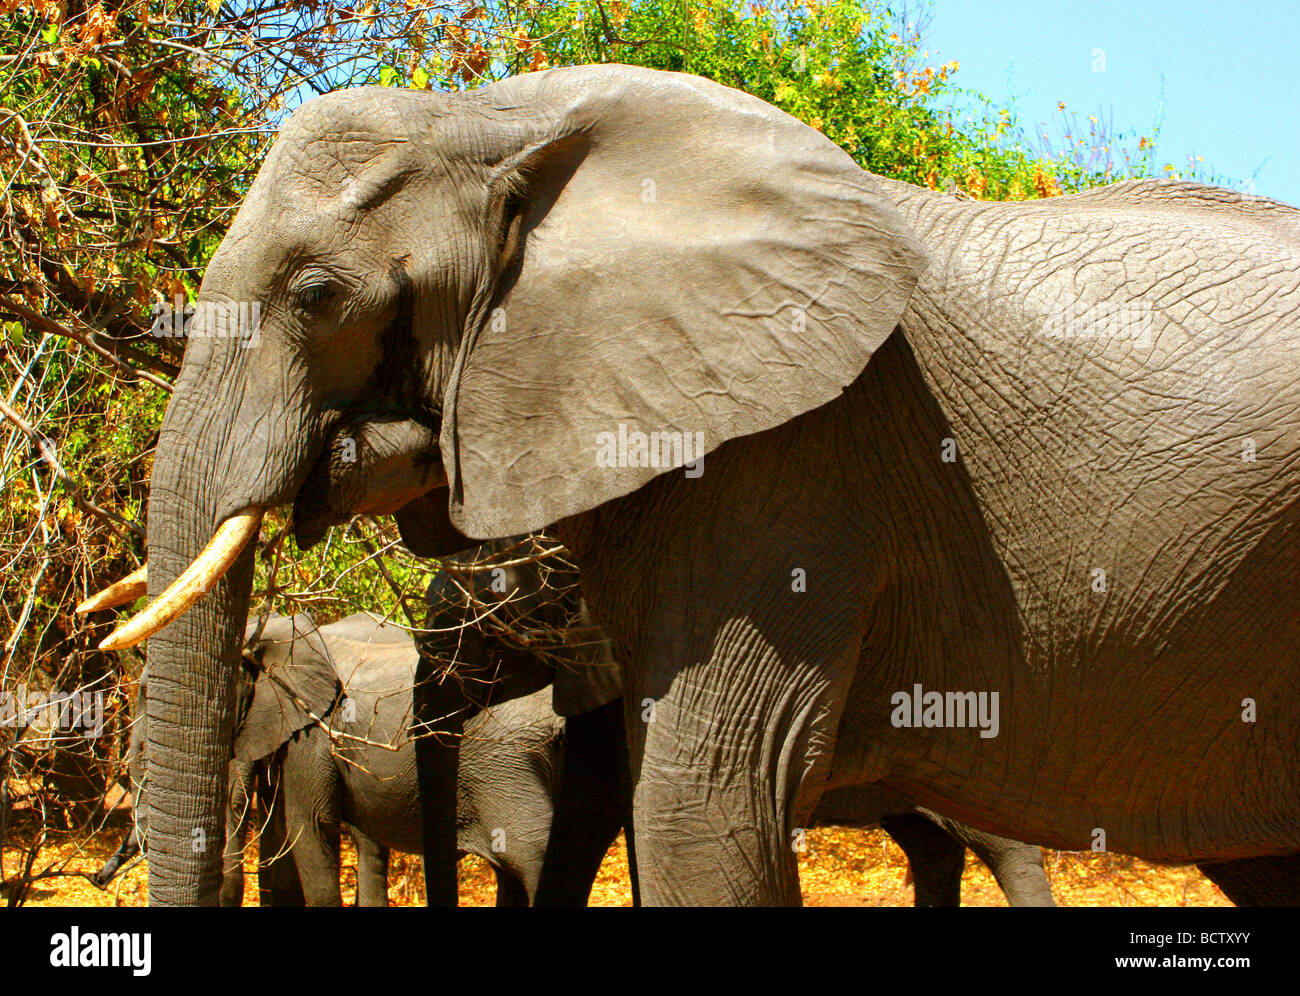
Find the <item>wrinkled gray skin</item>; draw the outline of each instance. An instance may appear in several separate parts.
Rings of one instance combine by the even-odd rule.
[[[435,660],[455,660],[460,671],[527,674],[548,661],[555,665],[555,709],[570,716],[566,723],[572,733],[582,724],[582,740],[571,737],[566,745],[564,782],[557,791],[557,824],[548,856],[544,905],[573,887],[572,903],[584,903],[610,839],[624,823],[619,807],[618,770],[610,770],[611,761],[627,757],[623,723],[602,723],[601,709],[612,707],[622,714],[620,668],[609,652],[607,639],[579,596],[577,575],[561,555],[521,564],[536,548],[519,536],[461,553],[443,562],[444,569],[431,582],[426,597],[430,610],[424,640]],[[1039,848],[987,834],[913,806],[908,800],[870,785],[825,794],[813,815],[813,822],[885,827],[907,855],[913,871],[917,906],[958,906],[967,846],[990,868],[1013,906],[1053,906]],[[569,622],[563,648],[543,643],[520,647],[504,635],[498,621],[512,634],[557,630]],[[463,591],[473,591],[477,612],[467,613]],[[515,563],[495,574],[486,568],[497,562]],[[467,630],[462,624],[479,615],[485,622]],[[478,565],[479,570],[459,570],[459,564]],[[437,816],[425,809],[426,822]],[[540,539],[538,548],[554,546]]]
[[[788,842],[825,789],[876,783],[987,832],[1066,849],[1105,846],[1158,861],[1201,861],[1238,903],[1300,900],[1300,820],[1296,494],[1300,492],[1300,379],[1294,346],[1300,299],[1300,214],[1285,205],[1193,184],[1148,180],[1030,203],[976,203],[868,176],[823,136],[751,97],[698,79],[608,65],[529,74],[460,95],[363,88],[311,100],[285,125],[204,278],[200,302],[260,302],[260,344],[248,349],[197,319],[157,446],[149,513],[149,589],[159,594],[235,509],[292,503],[309,479],[325,480],[344,437],[374,441],[385,472],[356,469],[347,511],[393,512],[413,545],[433,554],[453,536],[498,537],[552,525],[582,570],[584,594],[624,663],[642,896],[648,904],[797,904],[797,864]],[[193,828],[220,835],[237,659],[251,577],[251,549],[193,610],[150,640],[151,901],[216,903],[220,853],[190,850]],[[926,690],[999,693],[1000,735],[985,740],[970,728],[894,728],[890,696],[920,683]],[[612,444],[621,431],[703,433],[703,476],[691,477]],[[1097,311],[1118,305],[1149,325],[1122,332]]]
[[[246,630],[250,638],[261,629],[262,639],[242,656],[237,687],[237,719],[233,743],[228,749],[229,793],[225,809],[225,841],[220,906],[240,906],[244,900],[243,853],[248,833],[252,826],[255,804],[260,803],[267,820],[259,829],[259,885],[264,905],[303,905],[302,891],[292,861],[272,860],[287,850],[283,807],[275,805],[276,782],[270,779],[267,760],[312,721],[258,676],[258,662],[284,666],[280,677],[291,681],[310,709],[320,716],[328,716],[340,691],[336,675],[317,666],[297,669],[284,659],[291,644],[276,645],[275,636],[288,637],[292,623],[288,618],[276,617],[264,628],[251,621]],[[139,680],[128,754],[128,767],[132,784],[134,825],[125,840],[92,878],[103,888],[125,863],[140,853],[142,836],[148,838],[149,788],[146,772],[148,718],[146,704],[150,682],[147,668]],[[359,854],[367,851],[368,842],[355,833]],[[307,643],[298,645],[299,657],[309,657]],[[306,617],[299,617],[303,627],[310,626]]]
[[[414,743],[410,740],[411,694],[418,654],[410,634],[363,613],[317,629],[308,617],[272,617],[248,651],[251,660],[277,666],[275,674],[298,690],[341,686],[339,705],[319,709],[331,729],[346,736],[335,744],[319,725],[300,726],[301,712],[279,695],[269,676],[241,684],[241,722],[235,740],[221,905],[240,906],[243,896],[242,852],[255,791],[262,791],[268,825],[261,844],[263,859],[275,855],[286,840],[292,881],[281,880],[283,861],[270,866],[278,884],[263,888],[273,904],[340,905],[339,840],[343,827],[353,836],[358,852],[358,906],[387,906],[388,851],[421,852]],[[485,859],[497,873],[498,905],[528,905],[535,896],[547,849],[563,751],[564,721],[552,711],[550,687],[498,704],[469,717],[459,753],[457,824],[458,856],[471,852]],[[140,850],[135,830],[97,876],[106,883],[122,862]],[[133,727],[133,755],[143,746],[147,721]],[[137,808],[147,810],[148,791],[137,789]],[[259,623],[249,622],[248,634],[253,637]],[[281,711],[293,718],[281,723]]]

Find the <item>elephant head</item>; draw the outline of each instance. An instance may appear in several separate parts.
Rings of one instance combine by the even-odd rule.
[[[241,677],[237,692],[235,733],[231,747],[235,760],[254,763],[270,756],[298,732],[330,715],[343,690],[328,648],[309,616],[300,614],[292,617],[272,616],[265,622],[251,619],[247,625]]]
[[[825,137],[756,98],[695,77],[603,65],[530,74],[460,95],[365,87],[328,95],[306,103],[286,123],[205,274],[180,375],[158,440],[148,515],[150,608],[106,646],[121,647],[150,635],[151,901],[164,904],[212,902],[219,882],[219,855],[190,849],[194,827],[219,828],[227,747],[234,723],[234,677],[251,580],[251,539],[264,509],[293,502],[347,448],[381,454],[386,492],[365,510],[393,513],[427,553],[440,543],[529,532],[617,498],[735,438],[775,426],[838,397],[895,328],[923,264],[921,250],[900,215],[867,174]],[[315,539],[320,523],[303,513],[301,540]],[[388,423],[419,428],[381,439]],[[236,320],[256,313],[256,333]]]

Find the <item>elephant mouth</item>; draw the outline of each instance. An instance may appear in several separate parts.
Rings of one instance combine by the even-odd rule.
[[[330,527],[346,523],[355,514],[389,515],[447,483],[439,446],[440,419],[414,419],[392,416],[349,420],[336,424],[293,501],[292,527],[298,546],[306,550],[322,539]],[[208,544],[176,581],[136,616],[117,627],[99,646],[105,650],[118,650],[138,644],[178,618],[214,586],[256,536],[267,507],[253,504],[234,513],[220,524]],[[148,566],[82,602],[77,611],[95,611],[139,596]]]
[[[346,524],[354,514],[390,515],[431,491],[446,484],[439,445],[441,419],[413,419],[396,415],[348,419],[332,428],[328,441],[293,501],[292,527],[297,545],[304,551],[322,540],[329,527]]]

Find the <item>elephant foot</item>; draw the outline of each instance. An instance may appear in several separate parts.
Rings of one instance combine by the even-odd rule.
[[[908,858],[914,885],[914,905],[918,907],[956,907],[960,905],[961,882],[964,869],[966,847],[927,817],[919,813],[885,815],[880,825],[900,846]]]
[[[1227,862],[1199,864],[1199,868],[1236,906],[1260,906],[1289,907],[1300,906],[1300,854],[1242,859]]]

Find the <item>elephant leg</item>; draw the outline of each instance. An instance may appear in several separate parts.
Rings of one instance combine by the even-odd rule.
[[[331,755],[328,737],[321,730],[310,730],[285,747],[283,791],[289,846],[308,906],[341,906],[340,873],[340,846],[343,786]]]
[[[702,661],[671,676],[654,667],[643,673],[627,701],[631,756],[637,771],[632,806],[642,899],[648,905],[800,905],[801,899],[793,834],[807,824],[827,778],[843,698],[858,654],[854,645],[816,666],[777,654],[749,617],[737,614],[708,640],[714,651]]]
[[[1300,854],[1242,859],[1225,862],[1199,864],[1199,868],[1236,906],[1268,906],[1273,907],[1300,906]]]
[[[389,850],[353,827],[349,829],[357,851],[357,886],[356,905],[360,907],[379,907],[388,905],[388,876]]]
[[[258,790],[259,806],[264,815],[259,838],[259,901],[262,906],[304,907],[306,903],[297,869],[289,849],[284,802],[278,762],[265,762],[259,766]]]
[[[981,839],[971,839],[966,843],[992,872],[1007,898],[1009,905],[1015,907],[1052,907],[1056,905],[1046,876],[1041,849],[1036,846],[990,835],[980,835]]]
[[[960,905],[961,882],[965,859],[966,846],[926,816],[919,813],[888,814],[881,819],[881,826],[899,845],[907,856],[911,868],[914,886],[914,905],[918,907],[956,907]]]
[[[232,761],[229,768],[229,798],[226,823],[226,838],[223,856],[223,878],[219,904],[224,907],[242,907],[244,894],[244,854],[248,829],[252,822],[252,812],[255,795],[253,764],[246,762]]]
[[[839,721],[862,651],[871,593],[880,589],[886,564],[876,511],[863,508],[864,493],[839,470],[860,441],[843,407],[832,404],[771,431],[735,440],[710,453],[699,475],[663,474],[624,500],[556,524],[557,533],[582,569],[583,594],[623,662],[637,866],[642,898],[647,905],[798,905],[801,901],[793,834],[807,826],[830,772]],[[792,466],[826,468],[820,476],[792,470]]]
[[[526,887],[522,881],[505,867],[493,865],[497,885],[495,905],[499,907],[529,907],[529,899]]]
[[[316,819],[309,814],[298,813],[290,806],[288,812],[288,828],[293,862],[296,867],[307,906],[342,906],[340,882],[340,826]]]
[[[1052,907],[1056,906],[1047,878],[1040,848],[980,831],[920,808],[918,812],[932,820],[954,838],[972,850],[991,871],[1007,898],[1009,905],[1015,907]]]
[[[439,685],[435,666],[431,665],[429,656],[422,649],[416,671],[411,729],[415,745],[416,772],[423,848],[423,863],[427,906],[456,906],[458,902],[458,879],[457,800],[460,742],[464,719],[464,700],[450,680]]]
[[[242,906],[244,889],[243,861],[245,838],[242,832],[232,835],[228,827],[223,860],[223,876],[219,902],[221,907],[235,907]]]
[[[600,865],[622,826],[620,783],[627,780],[619,774],[626,752],[622,699],[565,720],[564,753],[548,844],[535,897],[536,906],[585,906]]]
[[[621,725],[618,738],[619,809],[623,828],[632,902],[634,907],[642,906],[633,817],[633,789],[628,744],[624,716],[620,713],[619,720]]]

